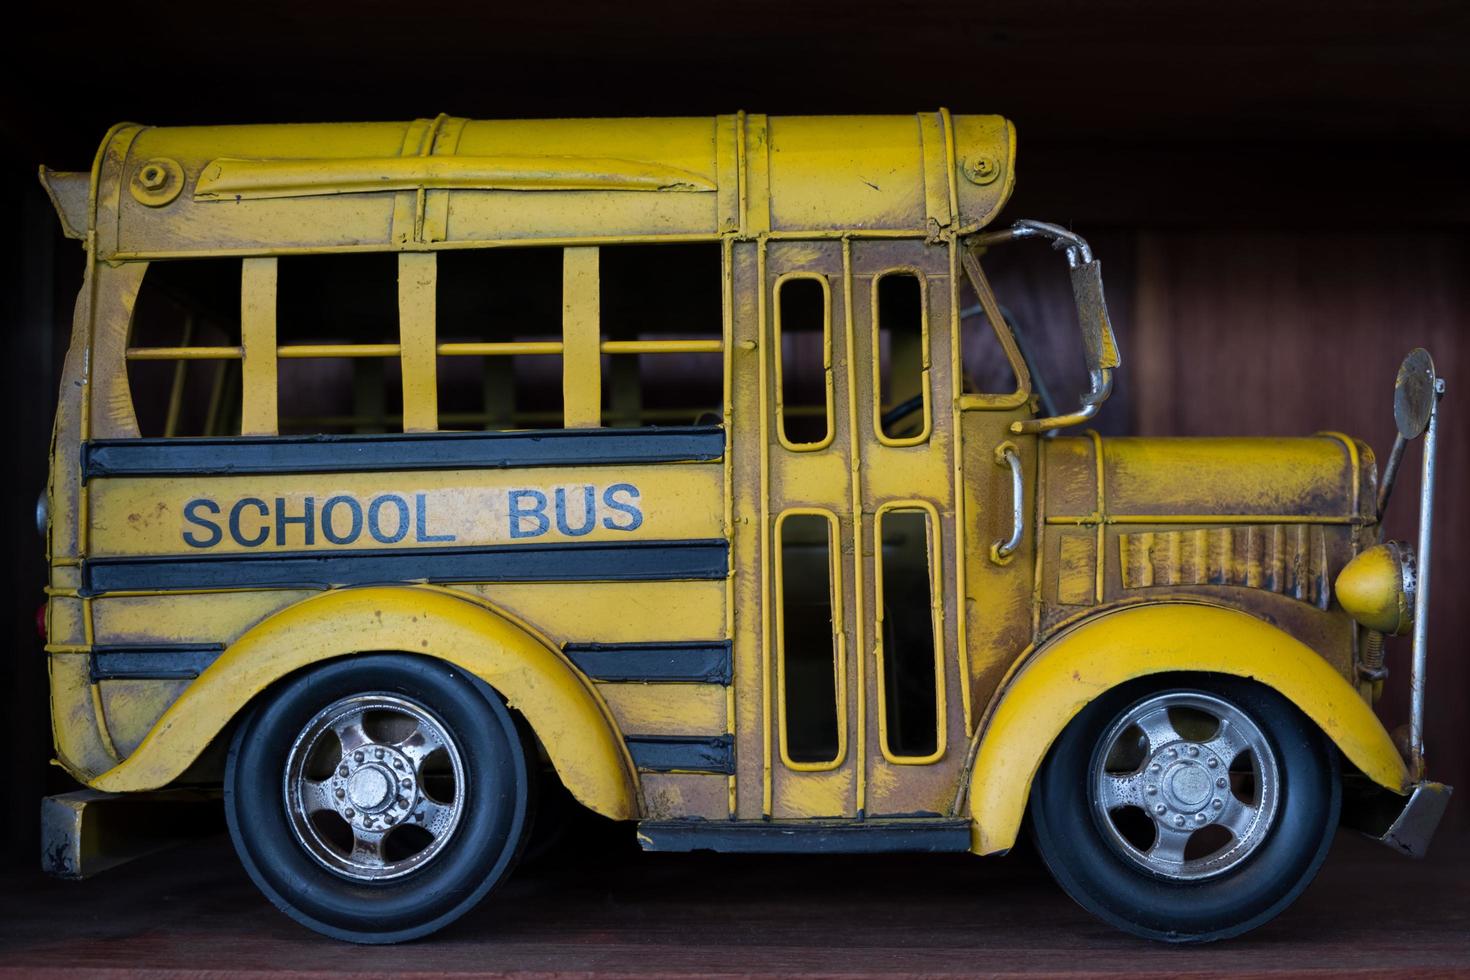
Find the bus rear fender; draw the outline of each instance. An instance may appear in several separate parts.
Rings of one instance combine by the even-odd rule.
[[[1319,726],[1349,761],[1374,782],[1398,794],[1406,793],[1411,779],[1404,762],[1380,721],[1354,688],[1322,657],[1287,633],[1242,611],[1195,603],[1161,603],[1120,609],[1082,622],[1048,641],[1012,676],[973,744],[967,794],[972,827],[972,850],[980,855],[1006,851],[1015,843],[1033,780],[1052,744],[1071,719],[1100,694],[1124,682],[1147,675],[1168,672],[1219,673],[1249,678],[1277,690]]]
[[[355,653],[385,651],[417,653],[453,664],[488,683],[522,714],[539,739],[564,785],[584,806],[613,819],[635,819],[639,814],[636,770],[605,702],[551,643],[488,604],[449,589],[421,586],[360,588],[329,592],[289,607],[254,626],[229,647],[176,699],[129,758],[91,781],[92,788],[116,793],[160,788],[178,777],[245,706],[282,677],[318,662]]]

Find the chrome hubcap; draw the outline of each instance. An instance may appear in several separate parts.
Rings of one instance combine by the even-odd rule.
[[[1266,839],[1276,815],[1280,783],[1276,754],[1257,725],[1234,705],[1208,694],[1180,691],[1152,697],[1124,711],[1107,730],[1094,755],[1089,780],[1091,805],[1108,841],[1130,861],[1158,876],[1193,881],[1222,873],[1246,860]]]
[[[290,748],[285,771],[286,806],[295,838],[312,857],[328,869],[355,880],[378,880],[402,876],[420,867],[437,855],[457,829],[463,808],[465,781],[461,752],[444,725],[423,706],[395,695],[370,694],[345,698],[328,706],[307,724]]]

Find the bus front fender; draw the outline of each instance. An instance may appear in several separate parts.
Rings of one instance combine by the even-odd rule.
[[[1160,603],[1122,609],[1084,621],[1047,642],[1014,674],[976,737],[967,793],[972,827],[972,850],[979,854],[1003,853],[1014,844],[1024,815],[1033,780],[1054,740],[1084,707],[1103,692],[1136,678],[1163,672],[1219,673],[1252,679],[1278,691],[1311,719],[1358,769],[1380,786],[1402,795],[1411,783],[1407,767],[1384,727],[1356,690],[1317,653],[1284,631],[1242,611],[1192,603]]]
[[[592,687],[553,645],[518,622],[468,595],[434,587],[372,587],[331,591],[282,610],[250,629],[228,648],[170,705],[132,755],[88,784],[109,793],[157,789],[177,778],[245,706],[283,677],[312,664],[355,653],[392,651],[427,655],[459,667],[492,687],[522,714],[539,739],[564,785],[585,806],[612,819],[633,819],[639,815],[637,774],[611,713]]]

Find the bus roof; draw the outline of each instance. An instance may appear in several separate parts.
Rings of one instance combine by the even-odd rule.
[[[943,110],[904,116],[770,116],[740,113],[715,117],[650,119],[473,120],[444,116],[410,122],[157,128],[123,123],[107,133],[90,176],[41,171],[69,234],[95,230],[98,258],[119,259],[218,254],[258,254],[365,249],[414,249],[517,242],[596,242],[774,236],[930,236],[982,228],[1003,205],[1013,185],[1014,128],[1000,116],[950,114]]]

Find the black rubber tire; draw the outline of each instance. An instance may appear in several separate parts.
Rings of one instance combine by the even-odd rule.
[[[300,923],[327,936],[357,943],[384,944],[416,939],[441,929],[475,906],[513,867],[524,841],[533,805],[534,783],[528,765],[525,738],[501,698],[480,680],[437,660],[400,654],[369,654],[336,660],[288,679],[241,723],[232,741],[225,771],[224,798],[228,827],[237,852],[250,877],[273,904]],[[465,808],[453,836],[433,859],[407,876],[382,882],[358,882],[323,868],[300,846],[290,828],[284,795],[284,769],[292,741],[319,711],[341,698],[369,692],[393,693],[420,703],[445,724],[460,748],[466,775]]]
[[[1277,692],[1249,680],[1216,675],[1176,674],[1139,679],[1105,693],[1081,711],[1058,738],[1033,783],[1029,809],[1035,846],[1058,883],[1078,904],[1106,922],[1140,937],[1171,942],[1206,942],[1237,936],[1269,921],[1294,901],[1312,880],[1326,856],[1338,824],[1341,796],[1337,751],[1315,725]],[[1155,876],[1118,853],[1105,837],[1089,801],[1088,774],[1096,744],[1120,714],[1143,699],[1171,691],[1199,691],[1222,698],[1245,712],[1259,727],[1276,752],[1280,775],[1280,809],[1265,841],[1243,863],[1215,877],[1190,883]]]

